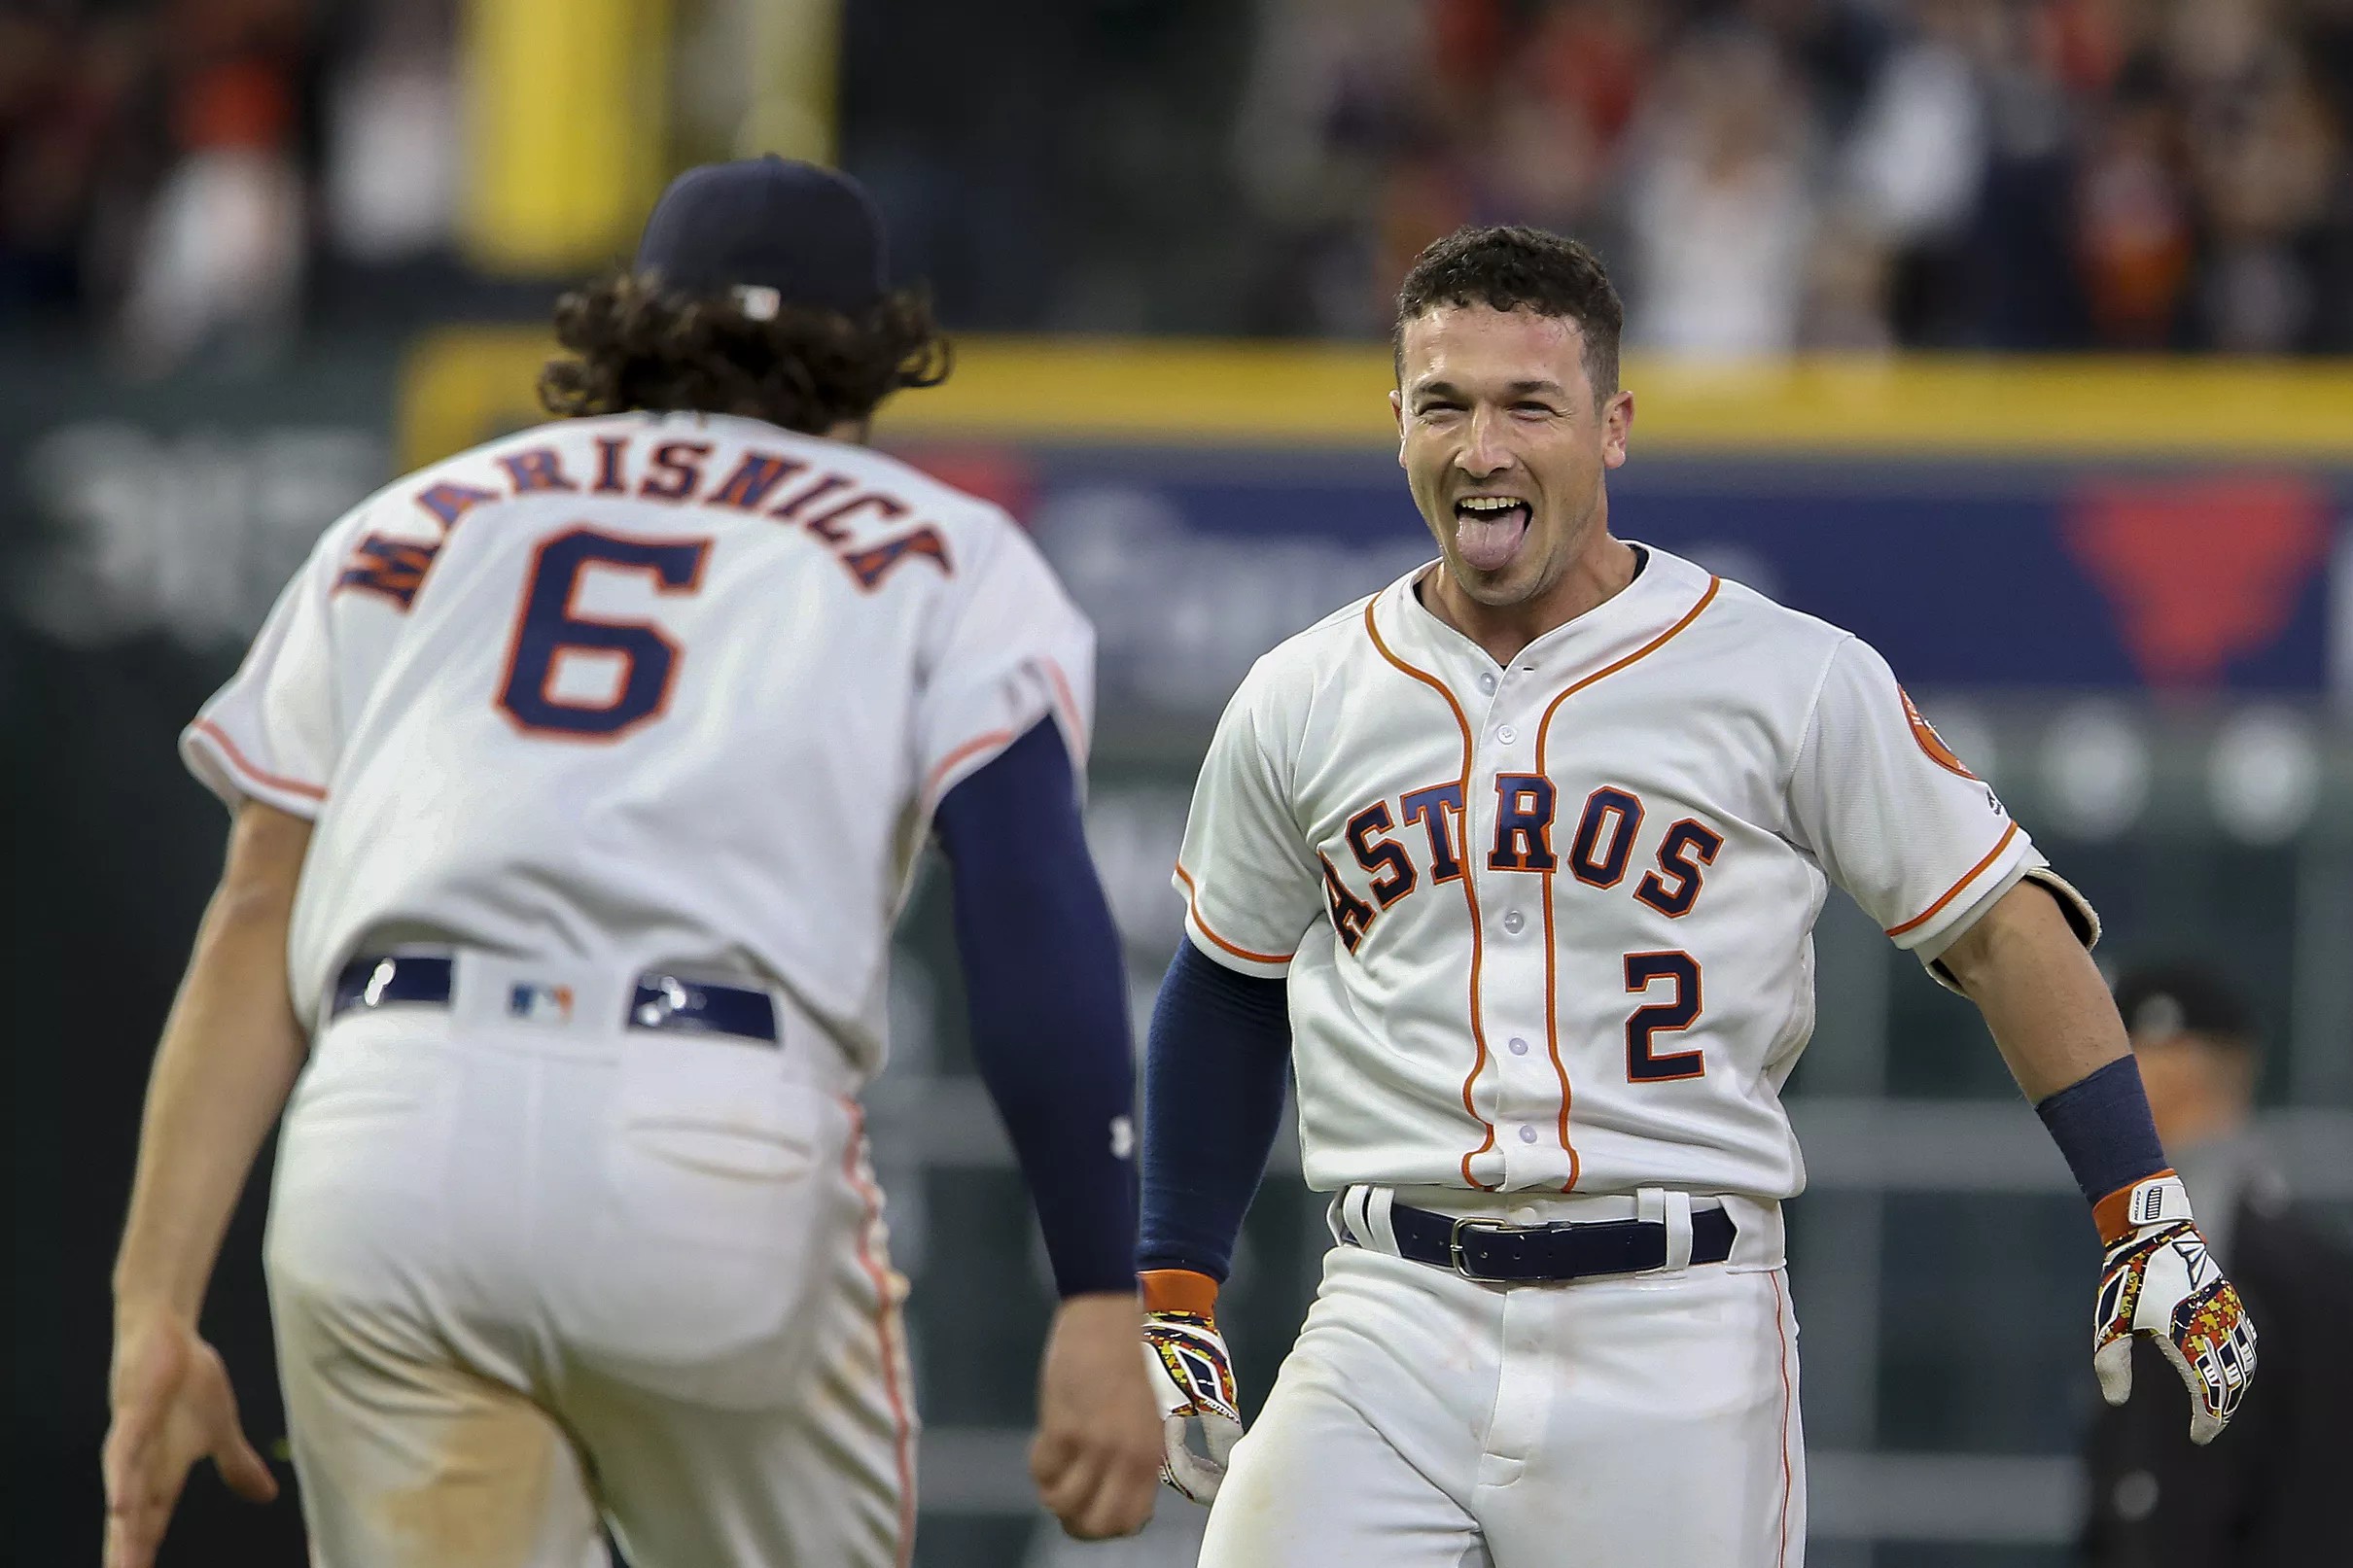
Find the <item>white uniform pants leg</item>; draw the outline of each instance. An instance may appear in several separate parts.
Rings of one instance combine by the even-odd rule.
[[[601,1561],[600,1514],[637,1568],[820,1562],[885,1568],[904,1561],[911,1516],[913,1435],[898,1302],[853,1104],[785,1074],[779,1050],[693,1035],[453,1027],[446,1013],[389,1008],[326,1029],[288,1113],[266,1251],[291,1431],[315,1561],[327,1568],[571,1568]]]
[[[1208,1525],[1202,1568],[1287,1568],[1340,1562],[1358,1568],[1791,1568],[1803,1562],[1804,1481],[1793,1322],[1780,1271],[1732,1272],[1721,1267],[1547,1286],[1488,1286],[1369,1249],[1342,1246],[1329,1254],[1318,1299],[1256,1422],[1238,1447]]]

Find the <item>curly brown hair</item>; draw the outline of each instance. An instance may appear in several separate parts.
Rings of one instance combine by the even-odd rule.
[[[1441,306],[1482,305],[1499,311],[1521,310],[1575,322],[1582,333],[1584,366],[1597,402],[1617,393],[1623,307],[1598,257],[1581,242],[1528,226],[1464,226],[1431,243],[1417,257],[1399,291],[1392,339],[1393,358],[1401,373],[1405,326],[1412,319]]]
[[[690,296],[665,290],[653,273],[620,270],[560,297],[554,315],[555,337],[568,354],[549,359],[538,378],[542,405],[558,416],[590,416],[637,409],[696,411],[749,416],[804,434],[824,434],[841,424],[863,421],[894,391],[937,385],[950,373],[952,354],[920,289],[892,290],[860,318],[822,308],[784,304],[764,319],[753,317],[735,297]]]

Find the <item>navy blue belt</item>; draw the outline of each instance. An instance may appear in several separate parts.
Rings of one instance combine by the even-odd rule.
[[[1663,1267],[1667,1261],[1668,1228],[1664,1222],[1635,1219],[1517,1227],[1440,1214],[1398,1203],[1391,1206],[1390,1219],[1400,1257],[1451,1271],[1475,1281],[1502,1283],[1555,1282],[1641,1272]],[[1692,1215],[1692,1264],[1719,1263],[1729,1257],[1738,1229],[1725,1209],[1696,1210]]]
[[[779,1039],[774,1000],[767,992],[650,972],[639,976],[624,1022],[629,1028],[720,1035],[774,1045]],[[427,954],[360,955],[345,965],[337,977],[330,1007],[330,1019],[354,1011],[396,1005],[448,1007],[453,993],[455,961],[451,956]],[[531,1021],[569,1017],[571,1002],[567,988],[526,982],[510,985],[506,1009],[510,1016]]]

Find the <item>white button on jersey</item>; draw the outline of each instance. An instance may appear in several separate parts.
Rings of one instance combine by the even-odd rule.
[[[632,414],[544,425],[401,479],[327,530],[306,567],[285,590],[242,668],[183,736],[189,765],[231,803],[247,795],[318,821],[293,920],[290,958],[296,1000],[307,1018],[341,962],[387,932],[558,958],[621,976],[651,966],[706,966],[781,980],[866,1069],[880,1063],[890,924],[932,808],[945,790],[1049,714],[1082,763],[1092,694],[1093,634],[1022,531],[1001,511],[873,451],[733,417]]]
[[[1847,889],[1898,943],[1932,960],[1996,895],[2044,865],[2025,835],[1911,708],[1883,660],[1851,636],[1654,548],[1626,591],[1530,645],[1502,682],[1486,653],[1423,608],[1410,575],[1292,639],[1259,661],[1228,706],[1201,773],[1178,868],[1192,940],[1211,958],[1249,974],[1288,977],[1305,1174],[1317,1189],[1355,1183],[1627,1192],[1645,1185],[1782,1199],[1803,1186],[1802,1167],[1777,1095],[1813,1024],[1811,927],[1831,881]],[[1473,718],[1499,743],[1527,748],[1483,755]]]

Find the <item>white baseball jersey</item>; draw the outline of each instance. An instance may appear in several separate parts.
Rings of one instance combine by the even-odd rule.
[[[1049,714],[1082,766],[1091,714],[1093,634],[1028,539],[1003,512],[875,451],[729,416],[628,414],[546,425],[473,450],[396,482],[333,525],[278,602],[241,669],[183,735],[188,765],[228,800],[250,796],[318,821],[294,914],[290,957],[297,1008],[312,1020],[338,966],[368,944],[423,939],[565,959],[618,976],[660,965],[747,971],[781,982],[869,1072],[880,1063],[889,929],[934,804],[950,786]]]
[[[1200,777],[1176,874],[1192,940],[1209,957],[1246,974],[1287,977],[1305,1176],[1312,1187],[1396,1186],[1624,1193],[1646,1187],[1779,1200],[1803,1188],[1803,1162],[1777,1095],[1809,1034],[1814,1014],[1810,930],[1831,881],[1847,890],[1897,943],[1931,962],[1995,898],[2026,875],[2050,882],[2089,938],[2097,926],[1985,784],[1969,774],[1914,709],[1881,657],[1854,637],[1652,547],[1641,572],[1614,598],[1535,641],[1505,667],[1428,611],[1413,589],[1424,567],[1283,644],[1258,662],[1228,706]]]

